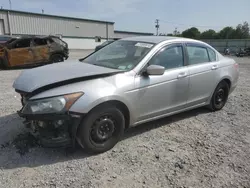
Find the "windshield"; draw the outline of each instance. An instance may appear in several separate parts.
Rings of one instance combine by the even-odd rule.
[[[108,45],[84,59],[82,60],[86,63],[92,64],[105,67],[127,71],[133,69],[150,50],[153,46],[155,44],[142,42],[134,41],[119,40],[114,42],[109,45]]]

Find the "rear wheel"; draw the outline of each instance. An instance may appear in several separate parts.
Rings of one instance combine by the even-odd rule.
[[[6,64],[6,59],[2,58],[0,58],[0,69],[7,69],[8,68]]]
[[[93,110],[85,117],[78,130],[77,134],[78,142],[86,151],[94,153],[99,153],[104,152],[114,147],[119,140],[120,140],[124,133],[125,121],[123,113],[115,106],[108,105],[104,105],[98,107]]]
[[[51,56],[50,60],[52,63],[63,62],[64,60],[64,59],[63,55],[59,54],[55,54]]]
[[[215,90],[211,99],[210,104],[209,106],[212,111],[217,111],[222,109],[225,105],[227,101],[229,92],[229,88],[228,84],[224,81],[223,81],[219,83]]]

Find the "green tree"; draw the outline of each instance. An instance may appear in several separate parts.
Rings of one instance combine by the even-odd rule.
[[[200,31],[195,27],[191,27],[193,28],[190,28],[182,32],[182,36],[188,38],[199,39],[200,37]]]
[[[226,27],[222,29],[218,34],[218,38],[221,39],[231,39],[238,38],[235,36],[236,30],[234,28],[230,27]]]
[[[167,36],[175,36],[171,33],[168,33]]]
[[[201,33],[200,38],[201,39],[216,39],[217,38],[217,34],[216,31],[215,31],[211,29],[210,29],[208,30],[207,30]]]
[[[244,22],[243,24],[239,24],[236,28],[235,32],[234,36],[235,34],[235,38],[241,39],[245,39],[250,37],[250,35],[249,31],[250,31],[248,22]]]

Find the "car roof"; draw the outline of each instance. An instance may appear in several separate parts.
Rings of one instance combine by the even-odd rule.
[[[122,40],[136,41],[152,43],[156,44],[160,43],[164,41],[172,41],[170,40],[179,41],[183,41],[196,42],[203,43],[203,42],[191,39],[179,37],[163,36],[138,36],[136,37],[129,37],[121,39]]]
[[[12,36],[8,35],[0,35],[0,37],[8,38],[12,38]]]
[[[38,38],[42,39],[53,38],[60,38],[58,36],[50,35],[36,35],[38,36],[34,35],[24,35],[19,37],[15,37],[13,38],[22,39],[27,39]]]

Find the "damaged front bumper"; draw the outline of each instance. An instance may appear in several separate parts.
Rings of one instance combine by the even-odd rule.
[[[77,129],[80,123],[83,116],[82,114],[70,114],[72,113],[64,114],[43,114],[35,115],[23,114],[22,111],[17,112],[20,117],[25,118],[24,125],[25,123],[26,128],[28,128],[33,135],[38,138],[38,141],[41,146],[46,147],[75,147],[76,135]]]

